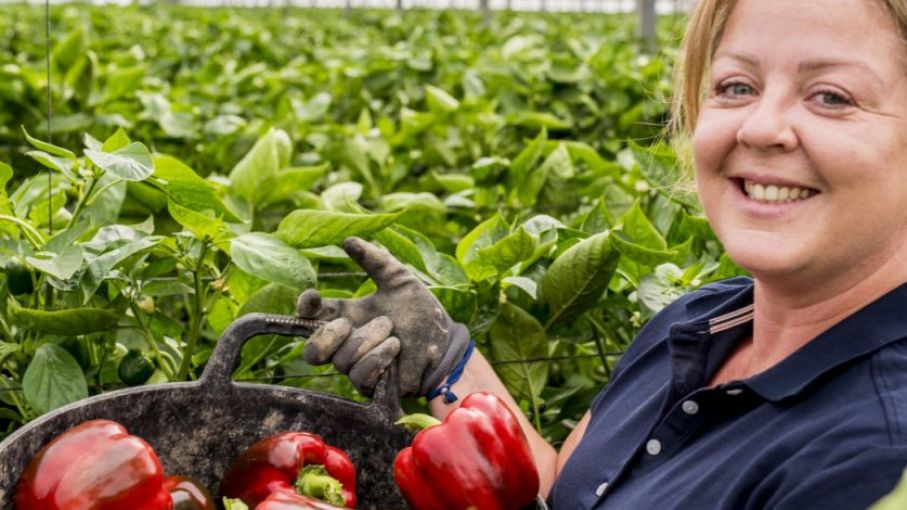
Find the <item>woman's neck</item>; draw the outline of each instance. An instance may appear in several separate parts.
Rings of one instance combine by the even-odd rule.
[[[872,268],[854,266],[851,271],[832,281],[824,279],[821,284],[811,284],[783,278],[755,278],[753,332],[752,337],[740,345],[712,378],[711,385],[747,378],[767,370],[828,329],[907,281],[907,260],[900,256],[895,256]]]

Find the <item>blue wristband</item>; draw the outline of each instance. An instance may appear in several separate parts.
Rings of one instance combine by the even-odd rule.
[[[459,398],[451,390],[452,385],[456,383],[461,377],[467,363],[470,358],[475,347],[475,341],[471,339],[462,358],[447,377],[442,385],[431,391],[426,396],[427,400],[431,400],[443,394],[445,403],[449,404],[455,402]]]

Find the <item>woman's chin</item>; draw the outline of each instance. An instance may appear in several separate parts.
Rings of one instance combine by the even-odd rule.
[[[756,246],[750,244],[742,247],[726,246],[727,253],[735,263],[746,270],[756,279],[767,280],[786,277],[790,278],[801,272],[808,265],[796,254],[778,248],[778,245],[766,245]]]

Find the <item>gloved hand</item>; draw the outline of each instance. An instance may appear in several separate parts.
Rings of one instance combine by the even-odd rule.
[[[440,385],[465,353],[469,342],[469,332],[465,325],[453,321],[438,301],[419,280],[387,251],[353,236],[344,240],[343,249],[374,280],[377,292],[367,297],[350,300],[323,299],[317,291],[310,289],[300,295],[296,310],[300,317],[330,321],[312,334],[302,354],[307,363],[315,365],[333,362],[338,371],[348,374],[355,388],[365,395],[371,395],[381,374],[397,358],[400,394],[423,396]]]

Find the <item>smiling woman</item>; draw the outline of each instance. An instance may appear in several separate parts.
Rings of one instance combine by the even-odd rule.
[[[691,16],[676,93],[680,99],[674,121],[681,139],[690,139],[699,195],[709,221],[731,257],[753,275],[704,286],[663,309],[642,330],[620,362],[610,382],[557,454],[524,419],[522,426],[530,440],[549,503],[554,509],[864,509],[893,488],[907,463],[907,243],[907,55],[902,36],[907,30],[907,2],[866,0],[701,0]],[[456,396],[481,391],[495,392],[517,407],[480,353],[461,356],[449,325],[419,336],[408,335],[396,324],[450,322],[437,305],[426,299],[424,304],[386,312],[394,324],[402,359],[417,349],[428,356],[415,373],[446,365],[430,359],[447,359],[457,376],[441,387],[446,398],[431,400],[433,413],[442,418],[459,405]],[[365,246],[356,256],[382,289],[381,274],[408,275],[408,271],[379,249]],[[384,338],[369,338],[365,326],[356,325],[342,336],[325,334],[317,340],[327,346],[379,344]],[[400,295],[417,293],[412,282]]]

